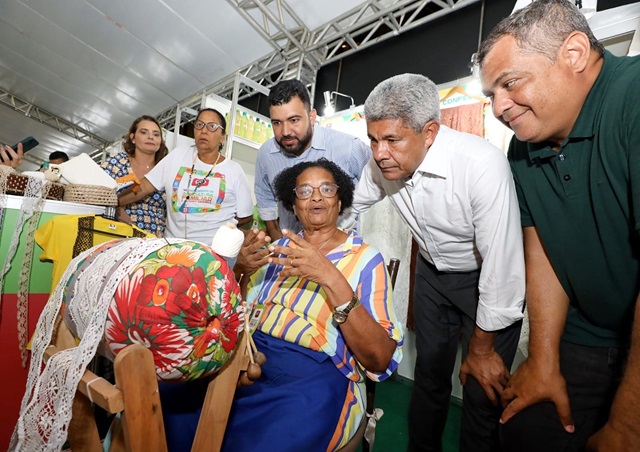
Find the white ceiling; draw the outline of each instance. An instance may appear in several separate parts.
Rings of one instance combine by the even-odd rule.
[[[107,141],[112,141],[123,135],[133,120],[141,114],[157,114],[272,51],[274,46],[264,38],[225,0],[1,0],[0,5],[0,89],[54,116],[62,118]],[[25,120],[24,113],[0,104],[0,143],[13,144],[31,134],[42,143],[28,154],[36,160],[46,160],[51,151],[63,150],[71,156],[94,151],[95,147],[75,139],[33,119]],[[314,29],[362,3],[364,0],[288,0],[288,4],[309,29]],[[21,169],[31,169],[35,164],[26,162]]]

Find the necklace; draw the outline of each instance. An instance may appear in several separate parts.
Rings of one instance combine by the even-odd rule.
[[[201,179],[195,182],[195,189],[191,192],[189,191],[191,185],[192,177],[195,171],[195,165],[197,158],[197,150],[194,156],[193,161],[186,189],[186,192],[184,200],[179,210],[185,214],[185,219],[184,231],[185,239],[187,239],[187,214],[186,205],[192,195],[195,195],[197,191],[207,180],[212,173],[214,169],[217,165],[221,157],[221,153],[219,152],[216,160],[205,176]]]
[[[335,231],[326,241],[325,241],[318,247],[318,251],[322,250],[323,247],[328,244],[330,240],[332,240],[337,233],[339,229],[337,227]]]
[[[132,156],[131,159],[135,161],[139,166],[143,166],[143,164],[144,163],[139,162],[136,158]],[[151,167],[151,165],[147,165],[149,164],[145,165],[145,169],[149,170]]]
[[[185,198],[180,208],[180,211],[184,211],[186,204],[190,197],[196,193],[199,188],[203,185],[211,174],[218,163],[221,155],[219,152],[216,160],[205,176],[201,179],[195,182],[195,189],[191,192],[189,191],[191,185],[192,177],[195,171],[195,164],[197,156],[197,152],[194,158],[190,172],[186,190]],[[184,213],[186,214],[186,210]]]

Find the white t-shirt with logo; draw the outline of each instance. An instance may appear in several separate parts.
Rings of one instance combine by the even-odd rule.
[[[157,189],[165,188],[166,196],[167,225],[165,236],[171,238],[180,238],[194,240],[210,245],[217,230],[228,221],[236,223],[235,217],[247,217],[252,215],[253,207],[250,189],[245,174],[238,163],[227,159],[214,166],[203,162],[197,157],[197,150],[194,146],[176,148],[158,163],[145,177]]]

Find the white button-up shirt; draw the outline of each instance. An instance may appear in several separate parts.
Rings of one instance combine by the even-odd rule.
[[[368,162],[355,191],[353,208],[356,213],[363,213],[373,204],[387,196],[408,225],[423,257],[443,272],[467,272],[480,269],[479,288],[479,300],[476,315],[476,324],[485,331],[493,331],[507,327],[522,318],[525,287],[524,255],[518,204],[513,180],[507,160],[502,151],[479,137],[457,131],[441,126],[434,142],[411,179],[386,180],[373,159]]]

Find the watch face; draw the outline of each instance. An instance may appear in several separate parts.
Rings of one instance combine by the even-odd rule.
[[[333,314],[333,319],[336,323],[341,324],[345,322],[347,318],[348,315],[349,314],[341,311],[334,311]]]

